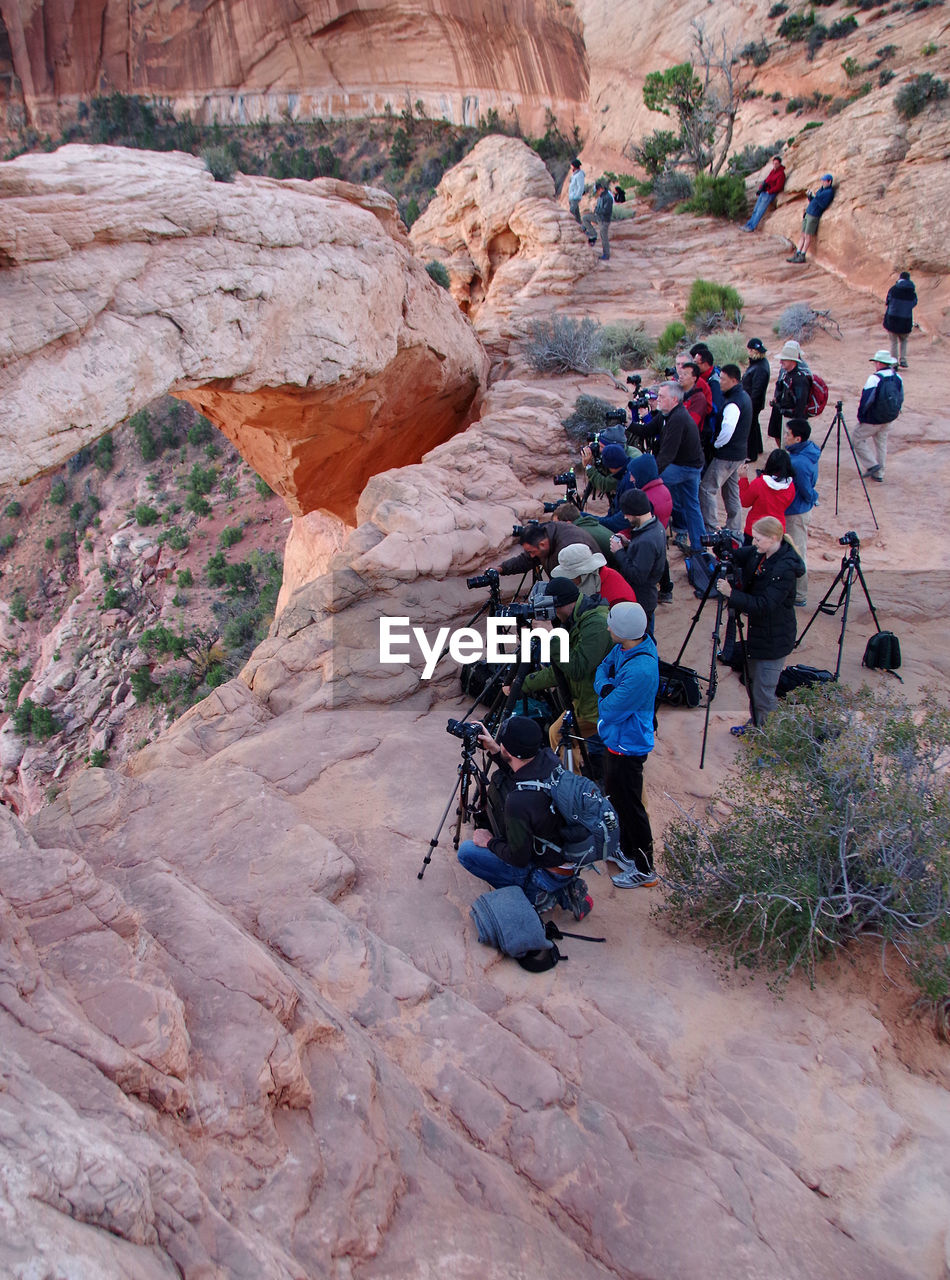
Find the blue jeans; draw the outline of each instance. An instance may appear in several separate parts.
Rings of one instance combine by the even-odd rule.
[[[775,198],[773,194],[766,192],[762,192],[758,196],[751,216],[745,225],[745,229],[749,231],[754,231],[769,207]]]
[[[694,548],[701,548],[701,538],[707,534],[699,502],[699,491],[701,475],[701,467],[687,467],[671,462],[662,473],[661,478],[670,491],[674,506],[682,515],[685,520],[690,544]]]
[[[474,841],[466,840],[460,844],[457,854],[458,860],[465,869],[494,888],[518,885],[524,889],[529,899],[533,901],[536,891],[558,892],[566,888],[570,877],[556,876],[543,869],[530,866],[517,867],[505,862],[489,850],[478,845]]]

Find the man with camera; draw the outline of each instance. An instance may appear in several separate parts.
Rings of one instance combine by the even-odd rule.
[[[674,508],[686,523],[689,546],[697,551],[701,548],[706,531],[699,503],[699,486],[705,460],[697,426],[683,404],[683,391],[677,382],[668,381],[661,384],[657,393],[657,411],[663,420],[656,457],[659,474],[672,495]]]
[[[752,401],[741,385],[741,373],[737,365],[727,364],[722,367],[720,377],[723,394],[723,407],[719,428],[712,442],[713,455],[707,466],[700,487],[700,503],[705,525],[710,529],[718,527],[718,496],[721,491],[726,513],[726,528],[737,533],[741,525],[741,510],[737,475],[747,456],[747,447],[752,418]]]
[[[553,568],[557,565],[559,552],[566,546],[580,543],[595,552],[599,550],[596,540],[585,530],[571,523],[555,520],[546,522],[532,521],[521,527],[517,537],[522,551],[500,563],[499,573],[503,575],[523,574],[537,565],[549,576]]]
[[[564,857],[561,851],[562,821],[553,809],[548,792],[531,788],[519,789],[518,783],[547,781],[560,763],[552,750],[543,745],[543,732],[533,719],[514,715],[503,724],[496,742],[483,728],[477,740],[498,765],[489,785],[489,805],[486,817],[492,828],[477,827],[471,840],[462,841],[457,852],[458,861],[467,871],[496,889],[515,884],[523,888],[530,901],[536,905],[549,901],[549,895],[579,920],[586,916],[593,905],[583,880],[572,877],[572,869],[560,867]]]

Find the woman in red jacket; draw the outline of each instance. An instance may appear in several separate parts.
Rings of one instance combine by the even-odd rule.
[[[748,477],[748,464],[743,467],[739,480],[739,496],[742,507],[749,509],[744,526],[744,545],[752,545],[752,525],[758,520],[768,516],[778,519],[784,532],[785,526],[785,511],[795,498],[794,475],[790,456],[786,450],[779,448],[772,451],[768,458],[763,472],[750,481]]]

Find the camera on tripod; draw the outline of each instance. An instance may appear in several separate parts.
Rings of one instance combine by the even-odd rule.
[[[547,594],[547,581],[539,581],[532,587],[526,600],[522,602],[513,602],[500,610],[499,616],[526,620],[557,621],[557,605],[553,598]]]
[[[512,537],[519,538],[528,530],[539,526],[541,522],[535,519],[526,521],[524,524],[516,524],[512,526]]]
[[[467,578],[466,583],[467,588],[470,590],[488,587],[493,590],[497,588],[499,584],[499,572],[492,568],[479,575]]]
[[[859,538],[855,531],[848,531],[843,536],[838,539],[839,545],[846,546],[853,548],[860,548],[860,542]]]
[[[446,728],[448,733],[462,741],[467,749],[474,750],[478,743],[478,736],[485,731],[482,723],[476,722],[460,721],[449,717]]]
[[[561,499],[551,502],[543,502],[543,510],[545,514],[551,514],[557,511],[561,506],[565,505],[566,499]]]
[[[569,470],[553,476],[552,482],[556,485],[572,488],[576,488],[576,477],[573,470]],[[547,510],[547,504],[544,509]]]
[[[702,546],[709,549],[716,558],[724,561],[731,560],[736,549],[735,541],[731,533],[726,530],[722,530],[709,534],[703,535],[700,540]]]
[[[606,411],[604,414],[605,423],[609,425],[614,424],[622,424],[626,422],[628,412],[624,409],[619,407]]]

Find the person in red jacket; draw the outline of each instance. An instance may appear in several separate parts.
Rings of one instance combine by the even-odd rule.
[[[752,215],[742,229],[748,232],[754,232],[760,221],[786,184],[786,171],[779,156],[773,156],[772,161],[772,168],[758,188],[756,202]]]
[[[785,449],[774,449],[769,456],[763,472],[750,481],[748,477],[748,465],[743,467],[743,473],[739,479],[739,494],[741,506],[748,509],[748,514],[744,525],[745,545],[751,545],[753,523],[767,516],[775,517],[785,531],[785,511],[795,498],[794,475],[790,456]]]

